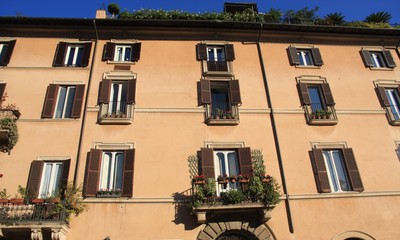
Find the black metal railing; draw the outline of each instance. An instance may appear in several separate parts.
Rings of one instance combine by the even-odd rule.
[[[228,71],[228,62],[226,61],[207,61],[207,67],[208,71]]]
[[[105,115],[106,118],[125,118],[129,117],[128,109],[128,105],[129,106],[127,102],[117,101],[110,101],[108,104],[107,112],[102,114]]]
[[[66,221],[66,211],[64,207],[60,207],[60,205],[56,204],[37,204],[33,205],[31,204],[29,205],[8,205],[0,206],[0,223],[8,223],[23,222],[40,221],[38,222],[45,221]]]

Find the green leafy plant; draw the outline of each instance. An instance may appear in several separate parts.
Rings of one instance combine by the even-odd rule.
[[[0,199],[7,199],[11,196],[9,194],[8,196],[7,189],[4,189],[0,191]]]
[[[120,12],[120,8],[118,4],[114,3],[111,3],[109,4],[107,9],[110,14],[112,14],[113,18],[116,14],[117,16]]]
[[[222,193],[222,198],[221,196],[222,203],[226,205],[231,204],[235,204],[243,202],[245,199],[246,201],[246,197],[243,193],[243,192],[236,190],[232,189],[226,192]]]
[[[78,186],[74,186],[70,181],[66,187],[61,193],[61,202],[57,203],[55,203],[55,207],[53,212],[54,214],[58,214],[63,211],[65,211],[66,222],[69,223],[70,221],[71,215],[75,215],[76,216],[88,210],[88,206],[84,203],[83,204],[82,195],[82,185]]]
[[[0,120],[0,129],[7,130],[8,130],[8,141],[5,141],[5,143],[0,143],[0,151],[10,153],[11,149],[15,146],[18,141],[19,137],[18,130],[16,123],[13,119],[9,118],[4,118]]]

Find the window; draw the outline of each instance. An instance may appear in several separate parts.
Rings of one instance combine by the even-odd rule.
[[[12,40],[14,41],[0,42],[0,66],[7,66],[9,62],[16,42],[16,40]]]
[[[231,68],[229,62],[235,60],[234,48],[232,44],[218,45],[208,45],[204,43],[201,43],[196,45],[197,61],[204,61],[205,65],[204,66],[204,72],[231,72]]]
[[[202,79],[199,84],[200,88],[199,95],[200,105],[206,105],[206,123],[215,123],[222,122],[218,120],[229,120],[227,121],[221,121],[228,124],[231,123],[238,123],[238,107],[241,103],[241,99],[239,85],[239,80],[219,81],[211,81]]]
[[[46,93],[45,102],[42,113],[42,118],[78,118],[80,117],[83,100],[85,85],[68,85],[50,84],[48,88]]]
[[[32,162],[28,179],[27,191],[27,195],[30,200],[37,198],[45,198],[59,194],[62,190],[66,188],[68,181],[68,177],[70,164],[70,160],[66,160],[62,161],[34,161]]]
[[[318,48],[300,48],[292,47],[292,46],[288,48],[289,58],[291,65],[302,66],[322,66],[323,64],[323,60],[322,60],[320,52]]]
[[[53,64],[53,66],[58,67],[62,67],[66,66],[73,67],[84,67],[88,66],[92,43],[91,42],[78,44],[73,43],[61,42],[58,45],[56,53]]]
[[[362,191],[364,190],[361,179],[355,159],[353,152],[351,148],[331,149],[312,148],[312,157],[314,170],[318,191],[324,193],[333,192]]]
[[[6,83],[0,83],[0,102],[4,101],[3,98],[3,97],[5,93]]]
[[[243,147],[245,148],[229,149],[223,149],[201,148],[201,161],[199,171],[202,174],[207,178],[217,179],[218,176],[236,176],[240,174],[251,176],[252,172],[251,152],[249,148]],[[238,183],[233,183],[231,182],[226,185],[217,184],[217,193],[219,194],[228,190],[233,189],[238,189]]]
[[[396,125],[400,124],[400,97],[399,93],[400,91],[400,87],[399,85],[395,85],[389,86],[389,85],[386,87],[382,86],[378,86],[377,89],[378,96],[382,106],[386,110],[389,121],[391,124]]]
[[[392,68],[396,67],[396,65],[392,56],[390,50],[370,50],[362,49],[361,52],[362,58],[363,56],[364,63],[366,67],[375,68]]]
[[[104,79],[101,83],[100,89],[99,102],[101,106],[100,115],[100,121],[105,121],[108,119],[115,119],[119,118],[124,119],[131,119],[133,116],[133,106],[135,102],[136,83],[136,79],[128,80],[114,80]]]
[[[107,61],[126,62],[136,62],[140,59],[141,43],[125,44],[121,43],[107,42],[104,48],[103,57],[103,61]]]
[[[84,193],[86,197],[95,197],[98,191],[105,189],[109,191],[114,190],[121,190],[121,197],[132,197],[133,191],[134,158],[135,150],[133,149],[123,150],[125,151],[116,150],[108,151],[110,150],[91,149],[87,163],[84,187]]]
[[[309,124],[336,124],[337,120],[334,107],[335,103],[328,83],[317,81],[313,82],[313,81],[308,82],[300,81],[298,84],[301,102],[304,108],[305,108],[307,120]]]

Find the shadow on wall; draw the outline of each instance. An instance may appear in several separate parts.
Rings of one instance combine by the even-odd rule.
[[[173,222],[176,224],[184,224],[185,226],[185,230],[192,230],[198,227],[200,224],[197,223],[195,216],[193,216],[192,210],[190,206],[189,205],[191,198],[191,193],[192,189],[191,189],[184,190],[186,191],[173,193],[172,196],[174,198],[175,214]]]

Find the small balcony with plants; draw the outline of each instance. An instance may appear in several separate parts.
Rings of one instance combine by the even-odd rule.
[[[206,123],[210,125],[235,125],[239,124],[239,116],[238,107],[235,105],[230,105],[229,103],[225,103],[223,104],[219,104],[207,105],[206,108]]]
[[[311,125],[336,125],[338,122],[337,116],[335,110],[333,106],[324,106],[313,104],[311,105],[306,105],[305,108],[307,123]]]
[[[102,124],[131,124],[133,121],[133,105],[125,102],[114,102],[112,101],[108,103],[104,103],[100,105],[99,118],[99,123]]]
[[[250,214],[251,216],[258,217],[264,222],[271,218],[271,212],[280,201],[281,194],[280,191],[280,186],[274,177],[265,174],[265,168],[262,155],[259,150],[252,155],[252,170],[250,175],[241,174],[233,176],[220,175],[215,178],[208,178],[201,174],[192,176],[191,200],[190,205],[192,211],[200,224],[208,222],[209,219],[227,215],[239,212]]]
[[[19,135],[18,133],[17,122],[21,114],[18,108],[15,104],[4,104],[5,98],[4,95],[1,102],[0,100],[0,151],[5,152],[9,154],[18,141]]]
[[[6,189],[0,190],[0,233],[7,239],[12,236],[21,239],[27,236],[33,236],[38,237],[33,239],[41,239],[47,232],[56,237],[51,239],[65,239],[67,233],[69,229],[69,225],[72,215],[76,216],[83,212],[87,209],[87,205],[82,202],[81,197],[81,187],[75,187],[70,183],[64,191],[60,192],[60,195],[55,195],[44,198],[31,198],[27,197],[25,188],[18,186],[18,193],[14,198],[10,198]]]

